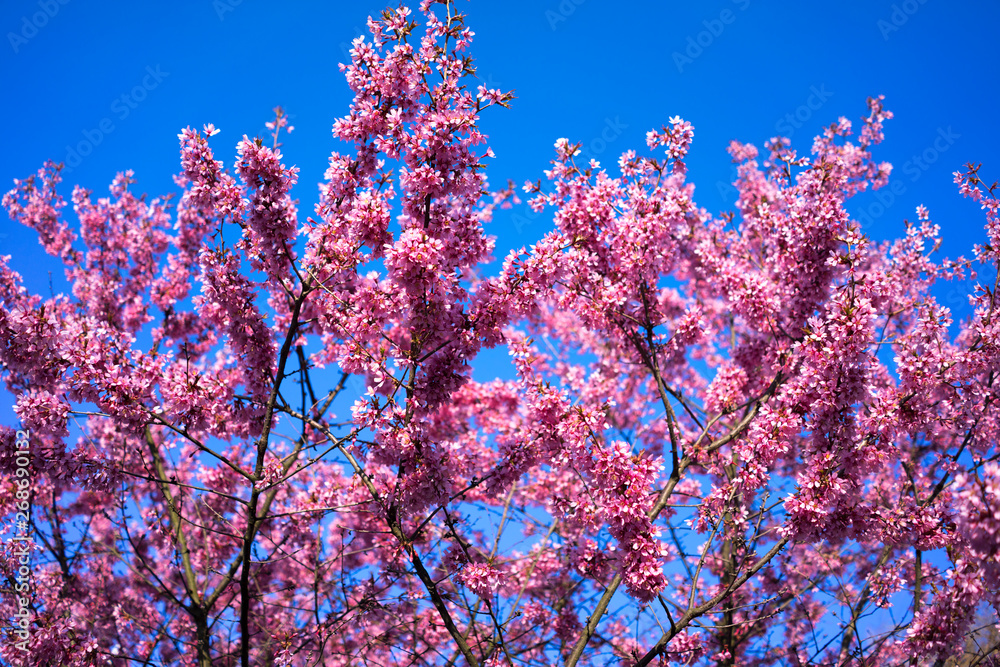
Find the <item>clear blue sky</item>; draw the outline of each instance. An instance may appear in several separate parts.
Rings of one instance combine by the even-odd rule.
[[[731,165],[724,147],[733,138],[758,144],[779,133],[791,137],[800,152],[807,152],[813,135],[842,114],[855,121],[864,113],[866,96],[883,94],[894,115],[877,156],[895,164],[898,195],[882,209],[870,194],[852,204],[852,212],[869,211],[867,232],[878,239],[898,236],[918,203],[926,204],[944,231],[946,254],[969,254],[972,243],[984,238],[979,208],[958,195],[950,174],[967,161],[982,162],[984,178],[1000,178],[1000,143],[996,126],[998,43],[993,32],[1000,21],[1000,3],[872,0],[831,3],[768,3],[761,0],[714,0],[702,2],[613,2],[609,0],[457,0],[476,36],[471,50],[486,85],[516,91],[511,110],[489,109],[481,123],[497,156],[489,172],[493,185],[542,177],[559,136],[582,142],[608,166],[627,148],[644,149],[645,132],[677,114],[695,124],[695,140],[689,164],[698,202],[713,212],[732,206]],[[76,182],[103,196],[115,172],[132,168],[138,179],[137,190],[156,195],[177,191],[170,176],[178,171],[178,131],[211,122],[223,130],[213,141],[218,157],[230,165],[241,135],[263,135],[274,106],[284,105],[296,129],[283,145],[286,161],[300,166],[300,212],[310,215],[329,152],[337,147],[329,132],[334,119],[345,113],[351,96],[336,63],[346,61],[350,41],[364,30],[366,17],[385,6],[379,2],[263,2],[259,0],[181,0],[177,2],[6,0],[0,6],[0,85],[7,101],[0,109],[8,147],[0,164],[0,188],[32,173],[48,158],[80,163],[66,175],[65,197]],[[49,269],[59,291],[61,268],[41,252],[33,233],[13,225],[4,215],[0,223],[0,254],[10,254],[32,290],[47,293]],[[532,243],[551,226],[545,214],[531,219],[525,206],[500,214],[488,231],[498,237],[498,259],[511,248]],[[82,144],[89,154],[75,159],[69,152]]]

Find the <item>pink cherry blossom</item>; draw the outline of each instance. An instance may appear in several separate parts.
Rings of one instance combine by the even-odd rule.
[[[859,123],[836,117],[811,144],[730,142],[738,194],[733,211],[711,212],[699,205],[684,162],[697,150],[692,124],[675,115],[615,160],[581,162],[582,144],[567,136],[555,141],[552,163],[522,188],[527,204],[552,221],[552,229],[501,258],[487,276],[497,241],[486,232],[517,197],[513,183],[494,191],[485,177],[491,151],[479,117],[511,104],[513,95],[476,80],[470,53],[475,34],[452,3],[423,2],[373,16],[340,67],[354,98],[331,128],[342,149],[330,155],[311,217],[299,214],[297,156],[284,156],[279,139],[293,128],[279,106],[264,138],[231,141],[212,124],[180,131],[179,199],[143,197],[130,170],[115,176],[106,195],[62,187],[61,165],[49,162],[2,197],[10,219],[31,229],[71,285],[66,294],[33,294],[16,257],[0,256],[0,373],[20,424],[0,427],[0,573],[18,595],[0,597],[0,612],[12,628],[27,607],[28,644],[0,643],[5,665],[552,665],[838,665],[941,664],[964,649],[980,613],[995,621],[1000,599],[1000,402],[994,380],[1000,365],[1000,329],[993,278],[1000,260],[1000,203],[973,164],[955,175],[959,192],[981,206],[986,238],[968,258],[937,258],[942,231],[922,204],[892,242],[870,239],[850,213],[852,196],[886,186],[892,167],[877,155],[891,114],[875,96]],[[969,278],[972,316],[962,320],[938,297],[943,286]],[[504,377],[482,377],[495,363],[510,364]]]

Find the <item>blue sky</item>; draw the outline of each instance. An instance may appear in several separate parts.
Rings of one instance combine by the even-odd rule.
[[[645,132],[679,114],[696,126],[689,164],[698,202],[715,213],[732,207],[732,167],[724,147],[734,138],[760,145],[770,137],[783,133],[804,153],[818,130],[843,115],[855,121],[865,112],[865,97],[882,93],[895,116],[876,155],[895,164],[895,193],[859,198],[850,206],[876,240],[898,236],[918,203],[926,204],[944,232],[943,253],[969,255],[971,244],[984,238],[979,207],[958,195],[950,174],[967,161],[982,162],[984,179],[1000,178],[1000,144],[994,120],[997,97],[995,74],[1000,48],[991,31],[1000,18],[1000,3],[923,0],[822,3],[768,3],[761,0],[620,3],[607,0],[457,1],[476,35],[472,48],[480,78],[489,86],[516,91],[511,109],[488,109],[481,123],[497,156],[488,172],[493,185],[541,178],[559,136],[582,142],[590,154],[610,166],[626,148],[644,149]],[[5,0],[0,9],[0,83],[7,99],[0,112],[8,146],[0,163],[0,186],[4,191],[50,158],[67,161],[64,196],[76,182],[103,196],[116,171],[134,169],[140,190],[154,196],[177,191],[170,176],[178,171],[178,131],[211,122],[223,131],[212,141],[218,156],[230,166],[241,135],[263,135],[273,107],[280,104],[288,111],[296,131],[283,142],[286,161],[300,166],[300,212],[310,214],[330,151],[340,148],[329,132],[334,120],[346,112],[351,96],[336,63],[347,61],[350,41],[364,30],[366,17],[383,9],[382,2],[264,2],[257,0],[184,0],[168,3],[66,0]],[[32,290],[47,293],[50,269],[60,291],[62,269],[42,252],[32,232],[13,225],[4,215],[0,223],[0,254],[10,254]],[[524,205],[498,215],[488,232],[497,236],[497,258],[540,237],[551,225],[548,214],[534,215]],[[957,296],[949,306],[967,310]]]

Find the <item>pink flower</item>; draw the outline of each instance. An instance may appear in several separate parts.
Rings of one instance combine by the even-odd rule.
[[[469,589],[472,593],[481,598],[489,599],[505,581],[505,575],[489,563],[470,563],[463,566],[456,576],[456,579]]]

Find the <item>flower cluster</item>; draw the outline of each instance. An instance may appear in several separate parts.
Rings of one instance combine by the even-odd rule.
[[[456,576],[457,580],[469,589],[474,595],[489,600],[505,580],[502,572],[489,563],[472,563],[464,565]]]

